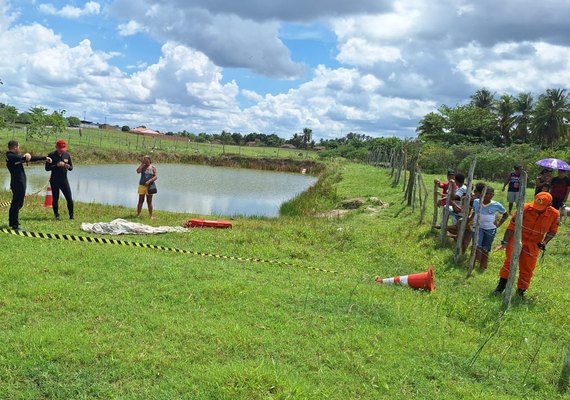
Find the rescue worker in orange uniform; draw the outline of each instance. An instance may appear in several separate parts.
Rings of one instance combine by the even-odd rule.
[[[540,192],[535,197],[533,202],[526,203],[524,207],[522,225],[522,248],[519,260],[519,275],[517,285],[517,293],[520,297],[524,297],[524,293],[529,287],[538,258],[540,250],[545,250],[547,244],[557,233],[560,221],[560,212],[551,206],[552,200],[551,194],[547,192]],[[493,293],[495,295],[502,293],[505,289],[509,273],[509,269],[514,247],[514,233],[516,214],[515,212],[506,231],[500,245],[497,250],[506,249],[506,258],[500,273],[500,278],[497,286]]]

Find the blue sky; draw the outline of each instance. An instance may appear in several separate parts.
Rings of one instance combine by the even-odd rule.
[[[536,96],[548,88],[569,88],[570,78],[570,2],[563,0],[505,0],[499,3],[489,0],[351,0],[275,0],[263,2],[256,0],[122,0],[86,1],[0,0],[0,80],[0,102],[16,106],[21,112],[37,105],[94,121],[134,127],[142,125],[163,131],[274,133],[286,138],[308,126],[316,139],[337,137],[353,132],[376,136],[413,137],[419,119],[442,104],[455,105],[465,103],[475,91],[484,87],[498,94],[530,92]]]

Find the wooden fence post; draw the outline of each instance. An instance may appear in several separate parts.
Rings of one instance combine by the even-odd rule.
[[[520,179],[519,191],[517,199],[515,224],[514,239],[514,247],[509,268],[509,276],[507,282],[503,299],[503,308],[507,309],[510,304],[512,296],[512,291],[518,269],[519,258],[522,248],[522,226],[524,211],[525,194],[527,182],[527,171],[522,171]]]
[[[451,199],[455,193],[456,186],[454,182],[448,181],[448,187],[445,206],[444,207],[442,215],[441,227],[440,236],[440,246],[443,247],[445,246],[447,239],[447,230],[449,215],[449,208],[451,203]]]
[[[421,207],[421,211],[420,215],[419,224],[422,224],[425,214],[427,207],[428,194],[428,190],[423,179],[423,175],[421,175],[421,171],[419,174],[418,172],[418,181],[421,186],[420,187],[420,193],[422,189],[424,191],[423,202],[420,207]]]
[[[467,191],[464,200],[462,208],[462,217],[461,224],[459,224],[457,235],[457,240],[454,257],[454,260],[457,265],[462,255],[463,251],[463,240],[466,227],[467,227],[468,219],[470,212],[470,205],[471,195],[473,184],[473,180],[474,172],[476,164],[476,158],[471,163],[469,170],[468,176],[468,180]]]
[[[434,200],[434,210],[433,214],[431,231],[433,232],[435,231],[438,219],[439,209],[438,192],[439,186],[438,184],[434,182],[433,198]]]
[[[471,248],[471,253],[469,262],[467,275],[468,277],[471,275],[474,268],[478,244],[479,233],[480,217],[482,208],[481,204],[486,194],[487,190],[487,185],[485,185],[482,192],[479,200],[480,204],[477,214],[474,218],[473,231],[473,240]]]

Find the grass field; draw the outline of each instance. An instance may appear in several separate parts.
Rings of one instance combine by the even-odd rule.
[[[25,129],[16,129],[6,128],[0,130],[0,140],[5,143],[13,139],[18,140],[24,149],[32,149],[45,153],[53,150],[55,141],[59,139],[66,140],[69,148],[74,150],[81,149],[96,149],[106,151],[118,151],[144,154],[153,151],[170,152],[182,155],[192,155],[215,156],[223,154],[235,154],[244,157],[257,157],[303,159],[318,159],[317,152],[295,149],[227,145],[192,142],[180,139],[174,141],[174,137],[161,135],[156,137],[144,136],[113,130],[109,130],[90,128],[82,128],[80,134],[78,129],[69,129],[56,137],[50,136],[31,138],[26,141]]]
[[[326,219],[307,215],[293,217],[233,219],[233,230],[202,229],[154,236],[129,236],[120,238],[215,255],[248,257],[285,262],[295,266],[228,259],[114,245],[28,238],[1,233],[0,278],[0,399],[379,399],[425,398],[430,399],[545,399],[568,398],[568,380],[561,373],[570,338],[568,268],[570,264],[568,224],[551,243],[524,302],[514,301],[507,313],[501,313],[501,299],[490,297],[504,254],[492,253],[488,272],[466,279],[464,267],[453,265],[451,249],[440,249],[427,224],[418,226],[418,215],[402,205],[402,187],[392,188],[387,172],[366,166],[347,163],[333,165],[321,184],[290,208],[326,212],[340,199],[375,196],[389,204],[387,208],[355,212],[343,218]],[[135,220],[133,209],[87,204],[76,205],[76,221],[53,221],[51,210],[40,207],[43,198],[30,200],[20,214],[23,227],[28,231],[89,235],[79,230],[79,222],[107,221],[119,217]],[[436,292],[428,293],[373,283],[376,276],[387,277],[425,271],[430,264],[435,270]],[[153,225],[179,225],[192,216],[157,211]],[[7,208],[2,208],[0,218],[7,220]],[[9,200],[9,193],[4,192],[1,201]]]

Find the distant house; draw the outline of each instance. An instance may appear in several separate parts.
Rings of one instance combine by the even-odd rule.
[[[313,150],[318,152],[319,151],[325,150],[327,148],[323,146],[315,146],[313,149]]]
[[[250,142],[246,142],[245,145],[251,147],[255,147],[257,144],[257,142],[255,141],[248,141]]]
[[[139,128],[134,128],[130,130],[130,134],[131,133],[142,135],[158,135],[161,133],[159,132],[154,130],[141,127],[137,127]]]
[[[80,123],[80,128],[99,128],[99,125],[96,123],[90,121],[82,120]]]
[[[280,146],[280,148],[291,149],[297,149],[295,148],[297,147],[292,144],[284,144]]]
[[[113,130],[117,130],[118,128],[119,127],[108,124],[101,124],[100,126],[99,124],[99,129]]]

